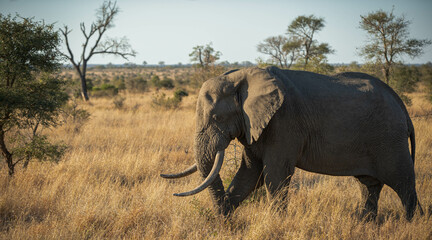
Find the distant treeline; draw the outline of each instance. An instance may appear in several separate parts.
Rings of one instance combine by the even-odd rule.
[[[133,65],[129,64],[115,65],[111,64],[103,65],[92,65],[89,69],[87,80],[87,86],[88,90],[93,97],[110,96],[116,95],[121,91],[126,91],[135,93],[146,92],[151,90],[168,89],[186,89],[189,91],[197,91],[203,82],[207,79],[215,76],[234,68],[241,68],[247,66],[257,66],[249,63],[241,63],[243,64],[218,65],[214,67],[218,70],[206,76],[192,65],[172,65],[152,67],[149,65]],[[407,104],[411,103],[405,94],[415,91],[417,84],[422,83],[428,90],[430,94],[429,98],[432,102],[432,62],[424,64],[398,65],[393,68],[389,85],[398,92]],[[381,68],[374,64],[360,64],[356,62],[348,64],[331,64],[325,69],[320,69],[322,73],[329,75],[336,74],[342,72],[362,72],[367,73],[383,80],[383,72]],[[70,83],[70,93],[74,94],[78,97],[80,93],[80,87],[78,77],[72,69],[66,67],[63,72],[62,77]]]

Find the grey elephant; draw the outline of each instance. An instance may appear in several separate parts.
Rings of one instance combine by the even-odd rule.
[[[288,186],[296,167],[312,172],[338,176],[354,176],[360,183],[365,204],[362,214],[375,218],[377,213],[377,205],[380,192],[385,183],[398,194],[406,211],[406,219],[411,219],[417,206],[422,211],[416,195],[414,165],[415,141],[413,124],[402,101],[390,87],[378,79],[363,73],[343,73],[333,76],[328,76],[302,71],[282,70],[275,67],[269,67],[265,69],[253,68],[231,71],[205,82],[200,90],[196,107],[195,164],[179,174],[160,174],[165,178],[177,178],[186,176],[199,170],[205,181],[192,191],[176,194],[174,196],[186,196],[195,194],[208,187],[214,203],[220,213],[228,215],[253,191],[264,184],[270,195],[285,194],[281,189]],[[244,148],[240,167],[229,187],[225,191],[219,173],[224,159],[224,151],[232,140],[237,138]],[[408,137],[411,143],[411,155],[409,150]]]

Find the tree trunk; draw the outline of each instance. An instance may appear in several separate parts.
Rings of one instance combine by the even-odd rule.
[[[384,66],[383,70],[384,74],[384,78],[387,85],[389,85],[390,72],[390,68],[386,66]]]
[[[0,146],[2,153],[2,154],[5,158],[7,165],[9,169],[9,174],[11,177],[14,173],[14,169],[15,165],[13,162],[12,153],[9,152],[7,148],[4,139],[5,141],[5,133],[2,127],[4,126],[1,126],[0,133]]]
[[[82,89],[81,94],[84,101],[88,101],[89,99],[88,93],[87,90],[87,85],[86,81],[85,76],[80,76],[81,78],[81,85]]]

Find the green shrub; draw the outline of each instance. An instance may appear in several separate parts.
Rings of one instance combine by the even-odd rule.
[[[183,89],[179,89],[175,91],[174,94],[174,98],[177,98],[182,99],[182,97],[188,96],[188,93]]]
[[[415,87],[415,85],[420,79],[420,72],[418,68],[414,66],[407,66],[403,65],[395,68],[394,70],[390,81],[390,85],[396,90],[400,92],[413,92]]]
[[[125,81],[126,87],[127,90],[131,92],[145,92],[147,89],[148,85],[146,80],[141,76],[137,77],[136,77],[128,79]]]
[[[159,87],[160,85],[160,79],[157,75],[153,75],[150,81],[151,81],[151,84],[155,87]]]
[[[93,87],[91,91],[90,90],[90,95],[93,97],[112,97],[117,95],[119,89],[113,85],[111,84],[104,83],[103,85]]]
[[[421,81],[424,82],[428,92],[428,100],[432,102],[432,64],[431,62],[427,62],[429,63],[423,65],[420,67],[421,77]]]
[[[159,94],[159,93],[154,94],[152,98],[152,104],[151,102],[152,107],[156,108],[171,109],[175,109],[179,107],[183,97],[188,95],[188,94],[185,90],[179,89],[174,92],[173,97],[168,97],[163,93]]]
[[[160,79],[157,75],[153,75],[150,81],[151,81],[151,83],[154,87],[159,88],[171,89],[174,88],[174,83],[172,79],[164,77],[163,81],[162,79],[161,81]]]
[[[174,88],[174,84],[172,79],[166,78],[163,79],[163,80],[159,82],[159,87],[163,88],[170,89]]]
[[[113,85],[106,83],[105,83],[101,85],[100,88],[102,90],[116,89],[117,88]]]

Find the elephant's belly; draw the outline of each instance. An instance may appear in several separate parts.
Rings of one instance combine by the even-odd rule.
[[[311,172],[330,175],[339,176],[350,176],[365,175],[374,176],[375,172],[370,162],[370,159],[366,157],[356,157],[350,156],[349,158],[339,157],[335,157],[328,158],[319,158],[303,159],[297,162],[296,167]]]

